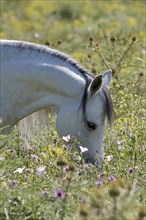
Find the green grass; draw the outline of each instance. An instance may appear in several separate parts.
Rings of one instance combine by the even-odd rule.
[[[146,138],[145,119],[146,115],[145,104],[145,75],[144,71],[145,61],[144,51],[146,50],[144,43],[145,30],[144,21],[145,4],[144,0],[134,1],[129,0],[107,1],[17,1],[12,0],[6,1],[1,0],[1,26],[0,32],[1,38],[12,39],[25,40],[43,44],[48,43],[52,47],[68,53],[84,65],[88,69],[96,74],[101,73],[110,68],[114,71],[113,80],[110,89],[114,104],[115,112],[115,119],[112,127],[107,127],[104,140],[105,152],[105,159],[103,167],[100,171],[94,166],[90,164],[85,164],[80,154],[75,151],[73,141],[71,140],[69,150],[65,150],[66,143],[57,136],[54,126],[43,136],[41,142],[36,138],[35,142],[27,146],[23,142],[16,131],[7,137],[1,136],[0,167],[0,180],[1,184],[0,193],[0,219],[21,220],[23,219],[40,220],[86,220],[90,219],[107,220],[145,220],[146,216]],[[60,194],[56,195],[56,189],[60,189]],[[108,161],[111,154],[112,161]]]

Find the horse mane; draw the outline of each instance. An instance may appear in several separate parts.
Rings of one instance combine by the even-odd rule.
[[[2,45],[3,45],[11,47],[17,47],[17,48],[29,50],[43,53],[53,56],[62,60],[68,63],[72,66],[76,68],[83,76],[85,78],[86,82],[84,93],[82,98],[81,103],[79,108],[82,107],[83,115],[83,116],[86,121],[86,105],[88,93],[88,88],[91,82],[94,78],[95,76],[86,69],[78,62],[75,60],[70,56],[69,55],[59,51],[55,49],[50,48],[46,46],[36,44],[23,41],[2,41],[4,40],[1,41]],[[104,107],[105,117],[107,117],[109,123],[111,124],[113,120],[113,113],[114,115],[112,100],[109,92],[107,88],[103,85],[100,90],[99,93],[100,93],[104,103]]]
[[[90,78],[94,78],[94,75],[86,69],[78,62],[70,56],[69,55],[55,49],[50,48],[44,45],[40,45],[33,43],[22,41],[5,41],[1,40],[2,44],[3,45],[11,47],[16,47],[22,49],[27,49],[27,50],[39,52],[53,56],[62,60],[70,64],[78,70],[86,79]]]

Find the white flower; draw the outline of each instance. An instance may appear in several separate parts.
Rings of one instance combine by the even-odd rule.
[[[63,136],[62,139],[67,142],[69,142],[71,138],[70,135],[66,135],[68,136]]]
[[[14,173],[22,173],[25,168],[24,166],[21,168],[19,168],[14,171]]]
[[[108,157],[107,155],[107,160],[108,162],[112,161],[113,157],[114,156],[110,155]]]
[[[83,153],[89,150],[85,147],[79,146],[79,147],[81,151],[81,153]]]
[[[46,166],[39,166],[41,167],[37,167],[36,170],[36,174],[40,175],[44,174],[45,170],[46,170]]]

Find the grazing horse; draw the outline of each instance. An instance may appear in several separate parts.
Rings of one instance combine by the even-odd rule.
[[[69,134],[77,137],[80,132],[79,138],[80,144],[89,150],[85,152],[85,156],[88,162],[96,163],[96,152],[99,158],[98,164],[102,164],[104,156],[104,149],[102,143],[106,122],[106,118],[110,124],[113,119],[113,107],[111,97],[107,88],[110,83],[112,76],[111,71],[108,71],[101,75],[95,76],[84,68],[77,62],[69,56],[57,50],[51,49],[50,48],[32,43],[20,41],[2,40],[0,42],[1,64],[1,92],[0,96],[1,108],[1,127],[7,127],[11,128],[22,119],[29,115],[42,109],[52,107],[57,114],[56,125],[57,132],[61,137]]]

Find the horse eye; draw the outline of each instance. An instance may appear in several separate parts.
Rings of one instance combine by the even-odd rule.
[[[96,128],[96,124],[91,122],[87,122],[87,125],[90,129],[95,130]]]

